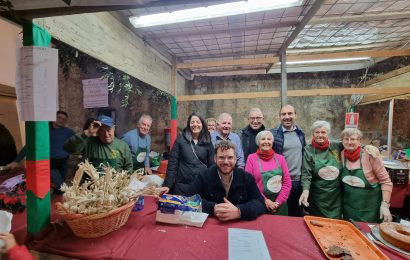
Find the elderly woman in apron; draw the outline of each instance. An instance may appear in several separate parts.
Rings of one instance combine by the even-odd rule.
[[[272,147],[274,139],[272,133],[269,131],[265,130],[258,133],[255,140],[258,147],[257,152],[249,155],[246,162],[245,171],[249,173],[253,176],[258,187],[265,200],[266,209],[268,213],[280,215],[288,215],[287,199],[288,199],[291,187],[291,182],[287,162],[283,156],[275,153]]]
[[[342,167],[340,159],[340,153],[343,148],[341,142],[330,141],[329,137],[331,129],[330,123],[323,121],[315,121],[311,128],[313,136],[311,143],[304,148],[302,168],[301,179],[303,190],[299,200],[299,205],[303,204],[307,209],[310,215],[338,219],[342,217],[342,200],[340,178]]]
[[[389,210],[391,194],[393,185],[380,157],[379,154],[370,154],[367,149],[362,149],[361,144],[362,132],[354,128],[347,128],[342,133],[342,140],[344,148],[342,152],[342,157],[343,169],[341,174],[341,178],[343,187],[343,198],[342,203],[344,219],[351,219],[356,221],[371,222],[391,221],[392,217]]]

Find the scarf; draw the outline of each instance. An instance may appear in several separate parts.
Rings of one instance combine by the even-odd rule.
[[[352,152],[350,152],[345,149],[344,150],[344,157],[348,160],[352,162],[357,161],[359,159],[361,150],[361,149],[360,145],[357,149]]]
[[[273,158],[274,154],[274,150],[272,149],[266,152],[264,150],[263,152],[258,148],[256,152],[256,153],[259,157],[261,159],[265,161],[267,161]]]
[[[311,145],[315,148],[321,151],[323,151],[327,149],[328,149],[328,148],[330,145],[330,143],[328,139],[326,141],[324,144],[320,144],[316,142],[314,138],[312,138],[312,140]]]

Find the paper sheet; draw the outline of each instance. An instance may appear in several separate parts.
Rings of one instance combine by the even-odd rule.
[[[21,48],[19,63],[17,68],[16,91],[20,117],[21,121],[56,121],[56,113],[58,106],[58,50],[51,48],[31,46],[25,46]]]
[[[84,108],[91,108],[108,107],[108,79],[96,78],[94,79],[90,79],[82,80],[83,88],[83,98]]]
[[[256,260],[254,259],[263,260],[271,260],[262,231],[233,228],[228,228],[228,250],[230,260]]]

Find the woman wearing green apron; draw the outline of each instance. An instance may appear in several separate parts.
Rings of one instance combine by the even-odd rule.
[[[245,171],[254,176],[257,185],[261,193],[265,199],[266,211],[272,214],[283,215],[288,215],[288,209],[286,201],[287,201],[291,187],[291,181],[287,164],[285,159],[282,155],[276,154],[272,148],[273,142],[273,136],[271,132],[265,130],[258,133],[255,140],[258,147],[257,152],[249,155],[246,162]]]
[[[392,219],[389,209],[392,187],[392,183],[381,159],[376,155],[369,153],[367,149],[361,149],[361,142],[362,134],[360,130],[351,128],[353,129],[345,129],[342,133],[342,140],[344,148],[343,153],[343,168],[341,177],[343,188],[343,218],[357,221],[377,223],[383,221],[391,221]]]
[[[340,174],[342,168],[340,160],[340,153],[343,147],[340,142],[329,141],[330,127],[330,123],[323,121],[315,121],[311,127],[313,136],[311,144],[307,145],[304,149],[302,169],[301,180],[303,191],[299,200],[299,204],[306,206],[310,215],[337,219],[341,218],[342,214]]]

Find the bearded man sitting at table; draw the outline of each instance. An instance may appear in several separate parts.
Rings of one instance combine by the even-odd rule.
[[[217,164],[210,167],[196,178],[189,188],[189,194],[199,194],[202,199],[202,204],[203,212],[213,215],[221,221],[226,221],[236,219],[252,220],[265,213],[265,207],[264,200],[258,188],[252,175],[246,172],[241,168],[236,167],[235,145],[229,141],[223,140],[215,146],[215,155],[214,159]]]

